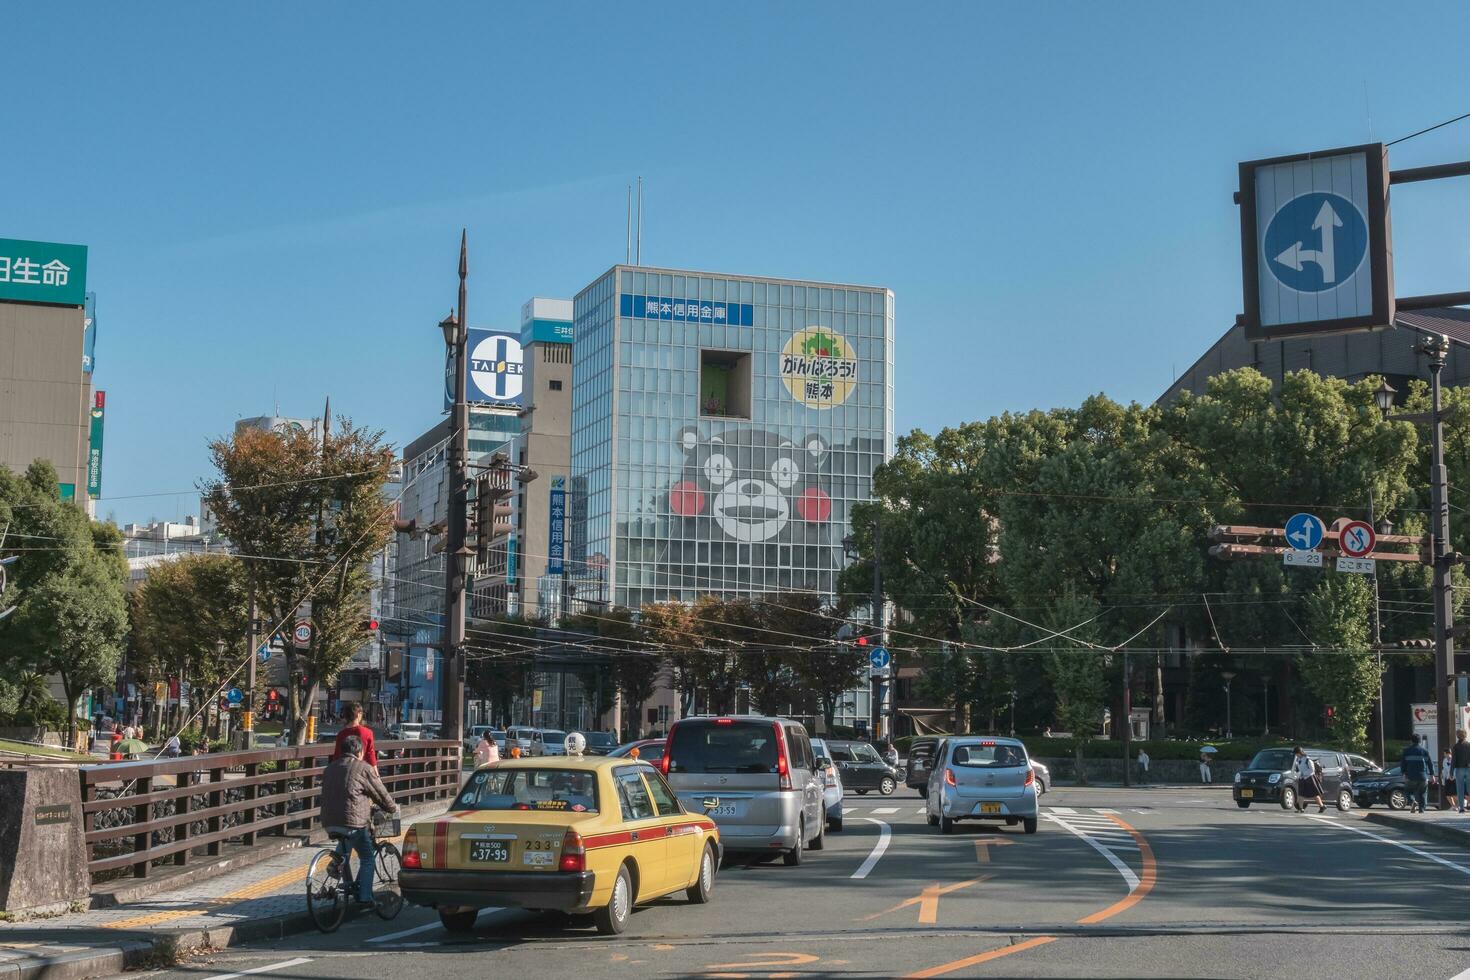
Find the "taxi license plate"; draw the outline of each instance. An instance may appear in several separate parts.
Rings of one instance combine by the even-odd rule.
[[[1252,789],[1241,789],[1239,794],[1241,798],[1246,799],[1253,798],[1254,792]]]
[[[471,842],[469,858],[470,862],[486,862],[505,863],[509,861],[510,852],[507,842],[495,840],[476,840]]]
[[[717,817],[739,817],[739,808],[738,804],[730,803],[726,803],[713,808],[707,811],[710,816]]]
[[[997,803],[982,803],[980,807],[980,812],[983,814],[999,814],[1001,811],[1001,804]]]

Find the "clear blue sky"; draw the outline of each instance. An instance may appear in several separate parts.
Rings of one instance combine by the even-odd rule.
[[[889,285],[898,295],[897,413],[900,431],[1076,402],[1099,389],[1120,400],[1151,401],[1229,325],[1240,308],[1237,161],[1400,136],[1470,109],[1464,61],[1470,11],[1464,4],[771,4],[736,4],[287,4],[11,5],[4,14],[0,146],[0,236],[89,244],[89,285],[99,296],[98,385],[109,393],[102,513],[127,521],[195,513],[195,495],[143,496],[193,487],[208,472],[204,443],[244,415],[320,413],[324,401],[403,444],[439,418],[443,349],[435,323],[453,304],[459,227],[470,229],[472,322],[511,326],[530,295],[568,297],[624,255],[625,186],[641,173],[646,181],[644,260],[652,264]],[[1393,220],[1400,294],[1470,288],[1470,179],[1397,190]],[[1394,148],[1397,167],[1470,158],[1470,120]]]

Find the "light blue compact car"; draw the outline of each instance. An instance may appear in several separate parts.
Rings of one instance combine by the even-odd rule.
[[[1026,834],[1035,833],[1038,828],[1039,805],[1036,775],[1023,743],[1013,738],[965,735],[946,737],[935,751],[935,762],[927,785],[926,814],[929,825],[939,827],[942,833],[952,833],[957,820],[1002,820],[1009,826],[1022,825]]]

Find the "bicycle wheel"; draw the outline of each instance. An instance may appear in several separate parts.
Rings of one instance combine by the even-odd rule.
[[[393,844],[384,841],[377,843],[375,851],[374,888],[374,910],[379,917],[385,920],[392,920],[402,911],[403,899],[399,884],[399,873],[401,866],[401,854]]]
[[[343,891],[341,868],[334,849],[321,849],[312,859],[307,872],[307,903],[309,913],[314,923],[322,933],[334,932],[341,924],[346,914],[346,896]]]

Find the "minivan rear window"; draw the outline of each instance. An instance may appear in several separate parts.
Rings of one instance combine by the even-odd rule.
[[[771,723],[735,721],[724,723],[709,721],[684,721],[674,726],[669,749],[669,773],[773,773],[777,771],[776,728]]]
[[[985,743],[973,743],[956,745],[952,755],[952,764],[960,766],[983,768],[1009,768],[1027,765],[1025,752],[1021,747],[1007,744]]]

